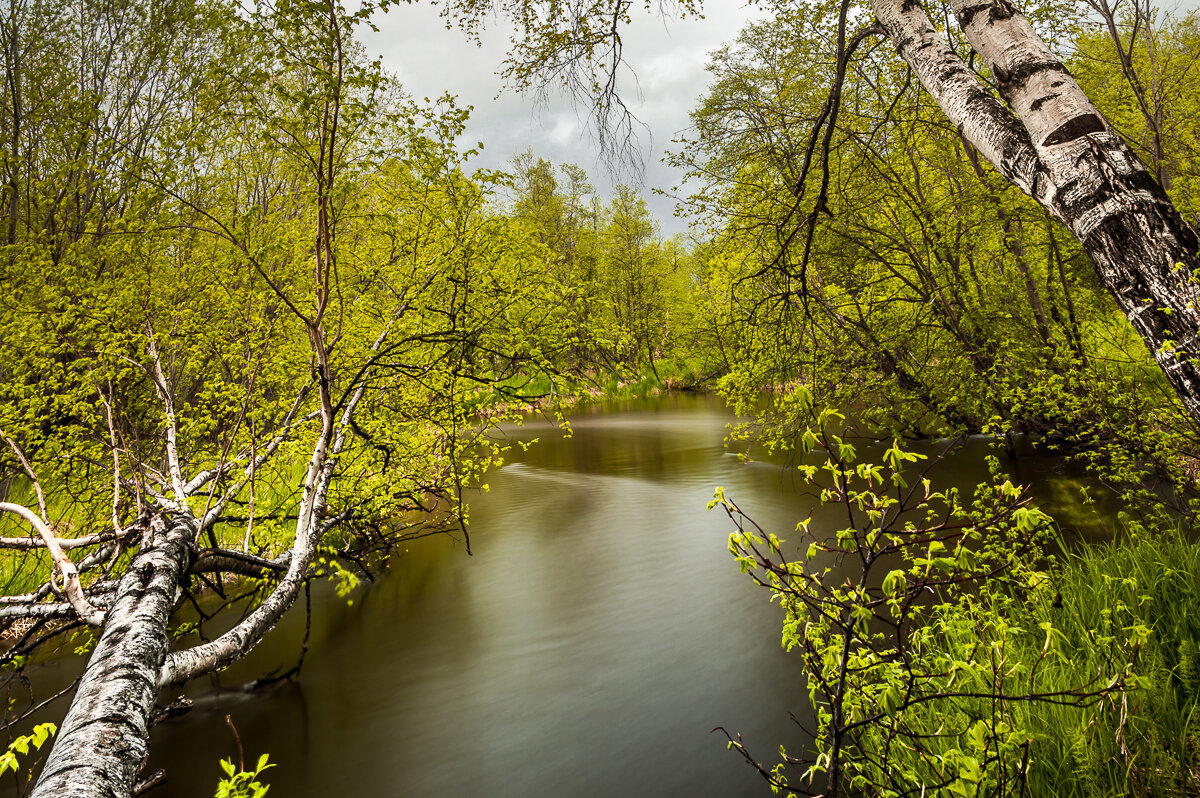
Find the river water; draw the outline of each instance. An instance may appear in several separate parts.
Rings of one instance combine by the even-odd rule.
[[[195,710],[154,730],[151,767],[167,767],[169,780],[154,796],[211,796],[219,777],[218,760],[237,751],[225,715],[232,716],[249,762],[265,751],[277,766],[266,773],[272,796],[604,796],[631,795],[728,796],[769,794],[762,779],[711,730],[718,725],[743,734],[750,750],[773,765],[779,744],[802,750],[805,737],[787,713],[807,717],[807,695],[797,661],[779,649],[780,611],[736,566],[726,548],[730,524],[723,512],[704,509],[717,484],[763,525],[785,537],[812,508],[791,465],[768,462],[742,463],[722,446],[732,416],[712,397],[671,396],[581,411],[572,418],[573,437],[562,438],[553,423],[536,419],[507,433],[515,440],[539,442],[487,476],[491,490],[470,495],[472,557],[458,538],[416,540],[371,584],[344,598],[322,589],[314,601],[311,647],[298,680],[249,694],[201,683],[190,688]],[[220,677],[229,686],[293,664],[302,639],[304,610],[297,608],[249,659]],[[1051,504],[1077,487],[1051,459],[1031,458],[1017,463]],[[986,441],[975,441],[942,472],[942,478],[969,485],[983,477]]]

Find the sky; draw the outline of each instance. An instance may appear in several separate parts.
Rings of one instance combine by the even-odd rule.
[[[369,55],[382,57],[383,64],[415,98],[436,98],[447,91],[458,96],[460,105],[475,107],[461,144],[469,147],[481,140],[486,147],[474,166],[485,168],[505,168],[513,155],[531,148],[535,155],[557,163],[572,162],[586,169],[600,195],[607,196],[615,182],[637,183],[628,173],[614,175],[599,159],[599,147],[587,122],[588,107],[575,108],[569,96],[552,97],[542,105],[531,95],[504,88],[498,74],[509,43],[507,31],[495,25],[484,33],[482,47],[474,46],[460,30],[446,30],[436,6],[426,3],[394,5],[391,11],[374,19],[379,32],[363,31],[360,35]],[[621,91],[627,103],[650,130],[643,137],[643,155],[646,165],[640,188],[667,236],[687,229],[685,220],[674,218],[675,200],[651,193],[653,188],[670,190],[682,177],[660,161],[673,139],[690,126],[689,113],[708,85],[707,54],[733,38],[757,12],[740,0],[708,0],[704,19],[664,20],[653,12],[642,12],[622,35],[625,56],[630,69],[621,75]]]
[[[539,105],[532,96],[505,89],[496,73],[501,69],[509,41],[507,30],[496,24],[484,32],[482,46],[477,48],[460,30],[447,30],[433,2],[396,3],[387,14],[374,17],[378,32],[361,29],[362,40],[372,58],[378,55],[414,98],[437,98],[447,91],[458,96],[460,106],[473,105],[470,123],[459,144],[465,148],[484,142],[484,153],[473,162],[479,168],[506,168],[513,155],[531,148],[535,155],[557,163],[572,162],[586,169],[600,195],[608,197],[615,182],[637,183],[628,173],[613,175],[599,159],[599,148],[587,121],[588,107],[575,108],[569,97],[559,96]],[[622,32],[626,62],[630,69],[621,75],[621,94],[649,130],[642,149],[646,167],[640,187],[666,235],[686,231],[686,220],[674,218],[675,200],[652,192],[656,188],[669,192],[683,176],[660,161],[673,140],[690,126],[689,113],[709,85],[708,53],[734,38],[746,23],[762,14],[742,0],[706,0],[704,19],[664,20],[657,13],[634,8],[632,25]],[[1163,1],[1177,17],[1200,6],[1200,0]]]

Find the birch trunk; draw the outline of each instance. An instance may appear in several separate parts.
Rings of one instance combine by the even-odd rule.
[[[330,439],[334,436],[332,422],[327,421],[308,466],[294,540],[286,570],[277,586],[246,618],[215,639],[188,649],[174,652],[164,659],[154,677],[155,684],[163,687],[180,685],[202,674],[221,670],[247,653],[270,631],[298,597],[320,538],[320,520],[317,512],[324,504],[334,465],[329,462]]]
[[[1200,349],[1199,239],[1175,208],[1160,185],[1096,110],[1060,60],[1049,51],[1025,18],[1005,0],[949,0],[961,28],[994,75],[1007,108],[938,34],[918,0],[872,0],[872,9],[901,55],[962,135],[1006,178],[1032,197],[1071,230],[1092,259],[1098,274],[1157,360],[1190,416],[1200,422],[1200,371],[1196,359]]]
[[[158,675],[167,653],[168,625],[182,575],[188,567],[196,531],[194,520],[177,518],[168,529],[160,520],[150,524],[138,556],[120,581],[113,605],[108,612],[99,641],[89,662],[47,762],[32,794],[33,798],[109,798],[130,796],[148,749],[149,721],[158,691]]]

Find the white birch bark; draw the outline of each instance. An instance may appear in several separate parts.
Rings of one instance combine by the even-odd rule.
[[[167,652],[168,638],[167,627],[196,532],[194,519],[174,518],[169,528],[158,518],[150,525],[139,553],[121,580],[102,632],[50,754],[32,794],[33,798],[109,798],[130,795],[148,749],[149,722],[158,692],[157,676]]]
[[[84,593],[77,568],[73,561],[66,555],[58,537],[44,520],[23,506],[7,502],[0,502],[0,512],[8,512],[19,515],[32,526],[39,534],[45,547],[50,554],[63,579],[63,589],[67,596],[70,605],[81,620],[92,626],[100,626],[104,618],[104,613],[91,604]]]
[[[172,487],[180,507],[187,508],[187,496],[177,448],[177,425],[173,397],[164,372],[151,327],[147,322],[146,331],[148,343],[147,348],[154,367],[152,380],[160,399],[163,403],[166,428],[165,450]]]
[[[936,29],[920,4],[911,0],[872,0],[871,6],[879,22],[899,53],[965,140],[977,150],[1005,177],[1027,193],[1033,192],[1038,168],[1036,152],[1023,126],[955,52]]]
[[[1192,419],[1200,422],[1200,289],[1200,241],[1173,206],[1163,189],[1106,123],[1058,58],[1047,48],[1025,18],[1005,0],[950,0],[960,25],[995,77],[1007,108],[945,43],[917,0],[872,0],[872,9],[900,54],[961,133],[998,171],[1070,228],[1091,258],[1101,278],[1159,363]]]

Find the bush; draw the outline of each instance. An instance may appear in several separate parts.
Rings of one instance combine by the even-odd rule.
[[[771,590],[784,609],[783,646],[801,657],[815,714],[814,750],[767,768],[752,756],[738,737],[729,743],[766,776],[776,792],[835,795],[846,791],[885,796],[934,795],[1194,795],[1200,739],[1197,705],[1200,682],[1200,554],[1165,511],[1129,522],[1124,542],[1055,558],[1054,524],[993,466],[993,482],[979,486],[969,502],[953,490],[938,492],[917,470],[921,457],[893,443],[881,465],[858,463],[854,447],[832,432],[842,417],[827,410],[812,416],[801,447],[824,455],[824,464],[800,466],[824,505],[838,505],[847,525],[826,533],[807,520],[797,527],[809,542],[804,560],[787,561],[781,540],[757,527],[720,489],[710,506],[721,505],[738,527],[729,545],[744,571]]]

